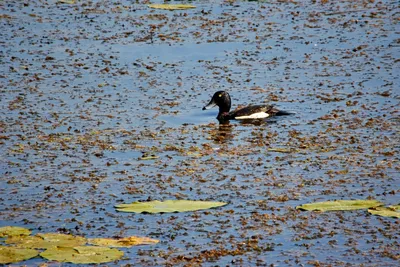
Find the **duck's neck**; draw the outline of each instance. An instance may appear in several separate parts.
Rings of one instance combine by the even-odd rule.
[[[217,119],[221,121],[227,120],[231,119],[229,118],[230,104],[227,106],[223,107],[219,107],[219,112],[217,118]]]
[[[229,105],[219,107],[219,113],[229,113],[231,107],[230,103]]]

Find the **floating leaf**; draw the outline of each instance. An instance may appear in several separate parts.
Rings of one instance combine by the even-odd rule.
[[[145,237],[139,237],[133,236],[129,237],[126,237],[121,239],[101,238],[89,238],[87,243],[98,246],[115,247],[129,247],[137,245],[140,245],[155,244],[159,242],[159,240]]]
[[[59,3],[71,4],[75,4],[76,0],[58,0]]]
[[[297,152],[297,150],[293,148],[268,148],[268,151],[271,152],[287,153]]]
[[[151,4],[147,7],[158,9],[171,10],[180,10],[196,8],[196,6],[185,4]]]
[[[323,211],[331,211],[350,210],[365,209],[380,206],[384,203],[374,200],[339,200],[337,201],[317,202],[313,203],[305,204],[296,207],[296,209],[312,211],[312,210]]]
[[[384,216],[385,217],[389,217],[400,218],[400,205],[393,205],[395,206],[383,207],[377,207],[369,209],[368,208],[368,212],[374,215]]]
[[[137,159],[142,160],[149,160],[158,159],[159,157],[155,155],[151,155],[145,154],[143,155],[139,158]]]
[[[173,212],[180,212],[202,210],[217,207],[223,206],[228,203],[221,202],[199,201],[181,200],[169,200],[161,202],[162,201],[138,202],[134,202],[130,204],[121,204],[115,206],[117,211],[128,212],[140,213],[145,212],[150,213]]]
[[[83,245],[86,243],[86,239],[82,237],[63,234],[53,233],[41,233],[34,236],[17,236],[9,237],[6,241],[7,244],[14,244],[19,247],[30,248],[49,248],[58,246],[67,247],[73,247]]]
[[[19,248],[12,247],[0,246],[0,264],[3,264],[14,263],[29,259],[34,257],[38,255],[40,253],[39,252],[33,249]]]
[[[10,226],[6,226],[4,227],[0,227],[0,237],[11,236],[29,235],[31,234],[31,231],[28,229],[22,227]]]
[[[78,246],[76,247],[56,247],[50,248],[40,254],[40,256],[49,260],[52,260],[60,262],[67,262],[79,264],[102,263],[111,262],[119,259],[125,254],[119,250],[106,247],[86,246]]]

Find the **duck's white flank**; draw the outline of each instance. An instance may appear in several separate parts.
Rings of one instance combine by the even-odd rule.
[[[234,118],[238,120],[243,119],[258,119],[265,118],[269,117],[269,114],[265,112],[257,112],[259,113],[254,113],[250,115],[244,116],[240,116]]]

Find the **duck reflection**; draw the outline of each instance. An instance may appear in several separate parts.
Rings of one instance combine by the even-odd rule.
[[[229,143],[233,138],[237,132],[232,130],[239,125],[244,126],[261,126],[265,125],[274,124],[278,121],[270,118],[268,119],[261,119],[263,120],[258,119],[250,120],[251,119],[245,120],[241,120],[238,125],[238,123],[235,123],[231,124],[230,121],[222,121],[213,129],[209,131],[210,136],[213,141],[220,144],[223,143]]]
[[[246,126],[248,125],[255,126],[259,126],[271,124],[277,123],[277,120],[275,119],[269,118],[267,119],[253,119],[243,120],[239,121],[240,125]]]
[[[231,122],[227,121],[224,121],[226,122],[221,123],[214,129],[210,131],[210,133],[212,140],[217,143],[228,143],[233,139],[233,135],[232,131],[234,126],[229,123]]]

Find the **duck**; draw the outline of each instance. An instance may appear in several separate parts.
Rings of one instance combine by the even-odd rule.
[[[224,91],[217,91],[213,96],[208,104],[201,109],[206,110],[211,108],[215,106],[219,106],[219,112],[217,118],[218,122],[223,122],[231,120],[252,120],[268,118],[268,117],[275,116],[290,115],[295,113],[279,110],[272,105],[264,104],[266,105],[252,105],[234,110],[235,111],[230,111],[231,107],[231,98],[228,92]]]

